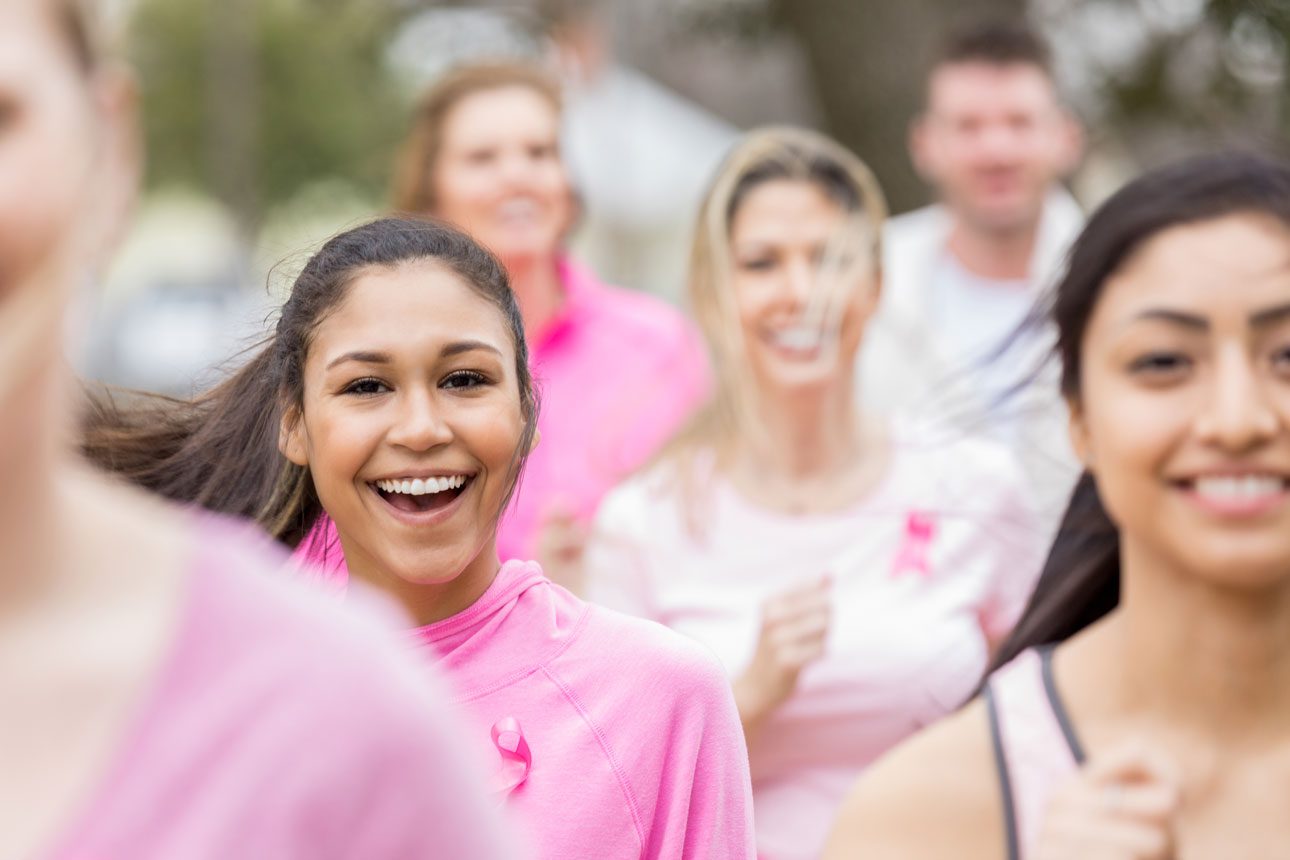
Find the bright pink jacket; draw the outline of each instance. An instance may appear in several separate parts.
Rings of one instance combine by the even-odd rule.
[[[588,270],[567,259],[558,266],[566,300],[558,317],[530,338],[530,364],[542,398],[539,428],[543,437],[527,463],[520,491],[499,528],[498,551],[501,558],[536,558],[539,529],[544,515],[555,505],[566,507],[581,520],[590,522],[603,496],[626,476],[640,467],[671,437],[707,396],[709,381],[707,351],[695,328],[679,311],[651,295],[604,285]]]

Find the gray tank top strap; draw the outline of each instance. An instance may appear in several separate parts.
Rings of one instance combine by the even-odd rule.
[[[1004,752],[997,705],[991,686],[988,682],[983,694],[988,716],[992,750],[1000,787],[1007,854],[1007,860],[1020,860],[1019,837],[1011,779]]]
[[[1086,756],[1056,685],[1052,666],[1053,646],[1049,645],[1038,649],[1041,662],[1041,669],[1046,697],[1073,757],[1077,764],[1083,766],[1086,761]]]
[[[1046,804],[1053,790],[1085,761],[1085,755],[1056,685],[1052,665],[1052,647],[1045,647],[1024,653],[989,679],[982,693],[988,716],[992,754],[998,777],[1008,860],[1024,860],[1037,836]]]

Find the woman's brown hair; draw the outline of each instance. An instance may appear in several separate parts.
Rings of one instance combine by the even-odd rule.
[[[392,191],[392,204],[396,211],[422,215],[434,212],[435,204],[432,182],[434,167],[442,147],[445,123],[452,110],[467,97],[482,92],[515,87],[529,89],[547,100],[558,114],[562,103],[559,84],[538,66],[515,62],[461,65],[443,77],[422,96],[414,116],[412,127],[402,147],[396,168]]]

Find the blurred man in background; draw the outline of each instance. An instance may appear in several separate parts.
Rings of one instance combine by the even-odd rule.
[[[939,203],[891,220],[885,235],[884,292],[880,314],[861,359],[861,377],[868,401],[943,428],[985,434],[1011,447],[1023,462],[1042,497],[1065,495],[1065,435],[1056,387],[1040,381],[1004,396],[1034,373],[1049,340],[1044,330],[1017,331],[1051,279],[1082,222],[1081,210],[1059,182],[1078,165],[1083,143],[1080,126],[1059,98],[1047,47],[1035,33],[1017,24],[988,24],[957,33],[947,41],[928,74],[924,109],[911,126],[910,149],[915,167],[936,192]]]

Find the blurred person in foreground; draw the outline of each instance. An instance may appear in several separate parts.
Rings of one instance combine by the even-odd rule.
[[[759,858],[801,860],[818,857],[837,809],[857,775],[888,748],[969,698],[996,645],[1010,632],[1039,570],[1041,537],[1027,508],[1024,487],[1005,451],[971,439],[928,441],[909,427],[870,416],[854,385],[855,358],[882,287],[878,265],[885,201],[871,173],[854,155],[824,136],[796,129],[770,129],[746,135],[717,173],[700,214],[692,255],[690,295],[717,365],[714,397],[650,467],[605,497],[587,553],[588,596],[611,607],[659,621],[711,647],[725,663],[748,739]]]
[[[552,579],[577,591],[586,529],[603,494],[655,452],[697,406],[707,390],[707,360],[696,331],[680,312],[648,294],[607,286],[564,252],[564,241],[576,216],[575,194],[560,153],[561,96],[557,85],[539,68],[516,63],[461,66],[437,82],[421,99],[395,180],[394,205],[398,211],[444,219],[464,229],[501,259],[519,303],[542,407],[538,428],[541,438],[497,534],[499,557],[540,560]],[[331,567],[340,563],[330,528],[320,528],[303,550],[312,560]]]
[[[1038,35],[1020,24],[987,23],[957,32],[946,41],[928,73],[925,108],[911,126],[910,151],[916,169],[938,194],[939,203],[890,220],[885,236],[884,295],[861,359],[861,387],[876,408],[926,421],[948,433],[983,433],[1010,447],[1026,471],[1043,514],[1055,521],[1076,474],[1064,434],[1064,407],[1048,385],[1034,385],[1030,378],[1049,344],[1046,331],[1013,337],[1052,280],[1083,219],[1079,207],[1059,182],[1076,167],[1082,151],[1082,129],[1060,100],[1047,47]],[[1003,397],[1012,387],[1030,385],[1020,396]]]
[[[75,386],[63,355],[65,318],[74,295],[101,263],[133,197],[137,168],[130,77],[103,57],[92,9],[69,0],[6,0],[0,7],[0,481],[0,701],[0,856],[27,858],[339,858],[509,857],[482,790],[466,770],[438,705],[419,676],[378,629],[344,616],[317,596],[274,575],[285,560],[231,522],[175,509],[98,476],[72,452]]]

